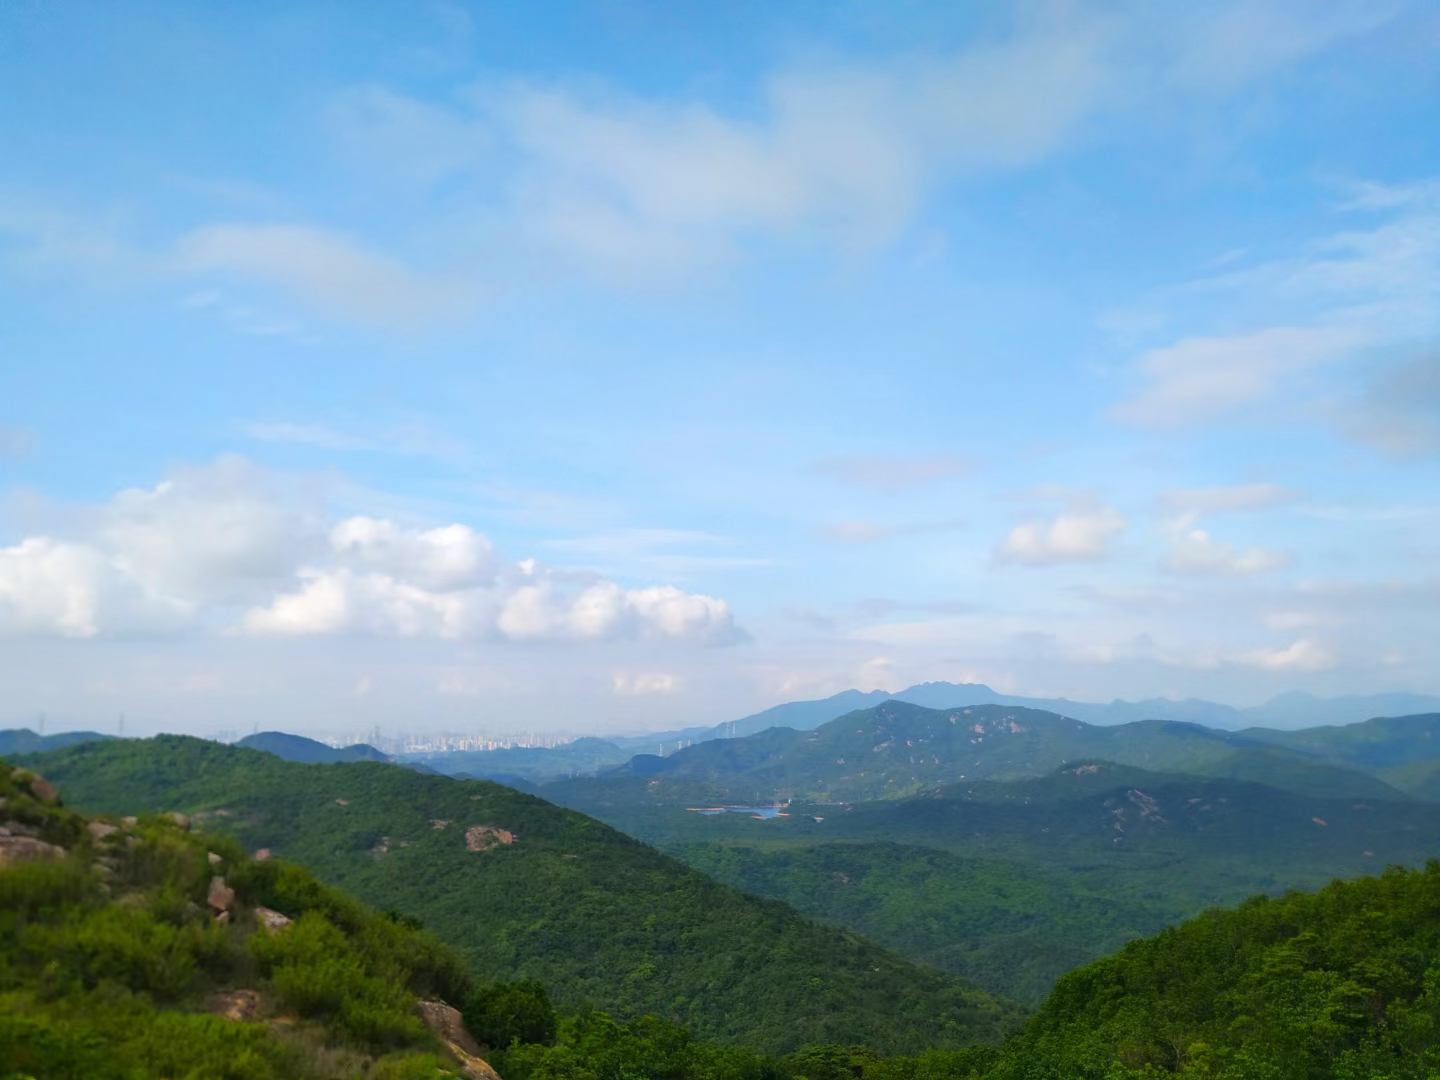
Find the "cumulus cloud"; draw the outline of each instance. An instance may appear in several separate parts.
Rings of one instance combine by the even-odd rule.
[[[300,587],[246,613],[240,626],[247,634],[288,636],[348,635],[455,640],[498,637],[517,641],[659,639],[726,644],[742,639],[728,606],[723,600],[666,586],[627,588],[605,579],[579,583],[532,560],[504,564],[486,536],[460,524],[427,530],[406,529],[386,520],[358,516],[337,524],[331,532],[331,565],[302,568]]]
[[[845,485],[882,491],[893,491],[956,478],[974,471],[974,464],[962,458],[944,455],[923,457],[853,456],[825,459],[815,464],[814,470]]]
[[[33,537],[0,551],[0,634],[17,636],[40,635],[88,639],[114,627],[124,632],[166,631],[186,623],[192,614],[194,606],[178,599],[155,594],[104,552],[83,544],[68,543],[44,537]]]
[[[1361,340],[1353,329],[1342,327],[1276,327],[1242,335],[1223,337],[1193,338],[1147,352],[1136,364],[1144,383],[1138,394],[1111,409],[1112,417],[1128,424],[1155,429],[1181,428],[1205,423],[1241,407],[1270,398],[1291,376],[1344,355]]]
[[[1032,522],[1019,525],[1009,533],[996,550],[996,556],[999,561],[1035,566],[1080,562],[1095,562],[1109,558],[1114,541],[1127,529],[1128,521],[1119,511],[1108,507],[1077,507],[1063,511],[1049,522]]]
[[[563,573],[531,561],[504,561],[486,536],[463,524],[417,529],[369,516],[348,517],[327,529],[301,499],[287,498],[258,468],[229,457],[204,468],[180,470],[155,488],[123,490],[104,506],[78,516],[75,538],[31,537],[0,551],[0,632],[14,635],[107,636],[168,630],[222,630],[269,637],[363,636],[437,640],[507,639],[520,641],[650,639],[726,645],[745,638],[724,600],[663,585],[628,587],[587,574]]]
[[[179,470],[154,488],[120,490],[106,505],[77,514],[72,537],[31,536],[0,553],[0,631],[12,634],[48,634],[76,637],[178,630],[199,620],[207,607],[255,599],[289,578],[297,557],[321,543],[316,519],[271,485],[262,472],[238,458],[225,458],[209,466]]]
[[[1258,547],[1240,550],[1229,544],[1214,539],[1204,530],[1196,526],[1193,516],[1185,516],[1167,526],[1171,536],[1169,550],[1162,565],[1167,572],[1180,575],[1199,576],[1213,575],[1243,577],[1283,568],[1289,564],[1291,558],[1287,553]]]

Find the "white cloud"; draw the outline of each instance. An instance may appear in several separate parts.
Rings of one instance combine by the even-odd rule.
[[[1287,553],[1256,547],[1241,551],[1229,544],[1213,539],[1206,531],[1195,526],[1193,514],[1170,523],[1166,528],[1171,536],[1169,550],[1162,565],[1168,573],[1193,576],[1226,576],[1243,577],[1283,568],[1289,564],[1291,558]]]
[[[421,530],[370,516],[349,517],[325,530],[319,512],[240,458],[227,458],[207,467],[180,470],[155,488],[123,490],[104,506],[71,516],[73,540],[36,535],[0,552],[0,634],[89,637],[185,629],[200,631],[226,628],[254,636],[367,636],[450,641],[484,639],[598,641],[635,638],[725,645],[745,638],[724,600],[667,586],[626,587],[591,574],[555,571],[528,560],[511,564],[500,557],[487,537],[462,523]]]
[[[423,322],[461,312],[475,301],[474,291],[460,282],[419,274],[403,264],[372,251],[355,239],[330,230],[300,225],[213,224],[192,231],[177,243],[173,257],[176,268],[187,273],[222,273],[282,289],[316,309],[349,320],[380,325],[400,325]]]
[[[446,591],[492,583],[499,568],[499,560],[488,538],[464,525],[456,524],[429,530],[405,530],[390,521],[366,517],[354,517],[338,523],[330,532],[331,545],[342,561],[413,583],[430,590]]]
[[[846,485],[883,491],[894,491],[957,478],[974,471],[974,464],[962,458],[944,455],[924,457],[855,456],[830,458],[816,463],[813,470]]]
[[[1314,673],[1327,670],[1337,665],[1337,658],[1333,652],[1312,639],[1302,638],[1283,648],[1258,649],[1246,655],[1241,662],[1266,671]]]
[[[281,492],[265,472],[238,457],[226,457],[208,466],[179,469],[154,488],[121,490],[96,516],[90,542],[150,592],[195,603],[244,600],[288,578],[297,561],[323,544],[319,517],[297,496]]]
[[[622,672],[614,675],[612,682],[613,693],[632,696],[676,693],[681,687],[681,679],[675,674],[654,672],[633,674]]]
[[[1359,343],[1357,332],[1345,327],[1275,327],[1243,335],[1189,339],[1144,354],[1136,364],[1145,382],[1138,394],[1113,408],[1110,415],[1121,421],[1143,427],[1169,429],[1200,425],[1238,408],[1265,400],[1281,388],[1287,378],[1339,357]]]
[[[1170,98],[1212,98],[1381,23],[1393,13],[1385,5],[1341,3],[1319,15],[1290,0],[1249,0],[1161,18],[1141,4],[1017,4],[1007,26],[994,21],[962,48],[942,50],[927,44],[889,57],[800,63],[774,72],[747,95],[754,104],[743,112],[725,110],[703,100],[635,96],[591,81],[485,83],[471,88],[462,108],[450,109],[369,86],[344,92],[333,111],[335,137],[345,154],[368,172],[423,193],[443,191],[448,205],[463,205],[463,229],[482,219],[487,242],[501,235],[530,256],[539,250],[615,281],[633,277],[670,282],[677,271],[732,261],[746,242],[763,234],[857,251],[890,241],[911,222],[928,193],[944,183],[1039,162],[1093,131],[1096,116],[1134,111]]]
[[[727,645],[743,638],[725,601],[665,585],[630,589],[604,579],[577,586],[573,574],[560,574],[529,560],[516,564],[501,564],[487,538],[459,524],[428,531],[405,530],[388,521],[360,518],[340,523],[331,534],[339,566],[301,570],[302,586],[246,613],[240,627],[249,634],[288,636],[364,636],[451,640],[494,638],[524,641],[651,639]]]
[[[166,631],[188,622],[193,608],[181,600],[156,595],[112,558],[90,546],[59,541],[44,537],[31,537],[11,547],[0,549],[0,634],[8,636],[50,635],[74,638],[91,638],[115,626],[129,632]]]
[[[1235,486],[1166,490],[1159,497],[1159,503],[1167,508],[1195,514],[1204,513],[1259,510],[1279,505],[1297,499],[1297,493],[1292,489],[1274,483],[1255,483]]]
[[[997,548],[996,557],[1001,561],[1036,566],[1064,563],[1101,561],[1110,555],[1113,543],[1128,526],[1126,518],[1114,508],[1103,507],[1073,507],[1061,513],[1048,523],[1032,522],[1016,526]]]

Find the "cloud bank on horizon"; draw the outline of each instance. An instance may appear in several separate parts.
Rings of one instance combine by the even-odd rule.
[[[1136,3],[747,7],[685,12],[645,0],[531,10],[480,2],[353,6],[342,25],[321,4],[258,4],[233,12],[20,0],[0,12],[0,357],[0,688],[12,723],[45,713],[82,726],[126,711],[142,726],[343,728],[634,729],[718,721],[786,699],[944,679],[1078,698],[1197,695],[1244,704],[1280,692],[1440,691],[1440,149],[1424,136],[1440,103],[1440,13],[1426,3],[1233,2],[1183,10]]]

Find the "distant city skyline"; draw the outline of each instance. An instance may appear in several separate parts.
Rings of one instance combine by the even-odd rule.
[[[1423,2],[1236,0],[1184,7],[1121,3],[746,3],[683,9],[649,0],[521,5],[262,2],[222,10],[170,1],[14,0],[0,9],[0,719],[0,723],[143,731],[638,732],[717,724],[782,702],[931,681],[984,682],[1005,693],[1095,701],[1196,697],[1247,706],[1280,694],[1440,693],[1440,69],[1440,9]]]

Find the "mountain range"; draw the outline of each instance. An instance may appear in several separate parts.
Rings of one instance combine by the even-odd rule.
[[[550,785],[565,798],[582,798],[585,789],[649,791],[652,800],[668,780],[677,799],[701,797],[737,801],[816,800],[824,802],[852,802],[905,797],[942,784],[987,779],[1015,779],[1043,775],[1071,761],[1093,759],[1157,770],[1254,780],[1287,790],[1387,799],[1427,794],[1440,758],[1440,713],[1396,718],[1378,718],[1351,725],[1291,732],[1269,729],[1219,730],[1187,722],[1148,720],[1101,727],[1049,711],[995,704],[933,709],[891,700],[805,730],[777,726],[749,736],[697,742],[668,756],[640,755],[601,776]]]
[[[1401,692],[1325,699],[1298,692],[1282,694],[1259,706],[1240,708],[1199,699],[1176,701],[1164,697],[1132,702],[1117,699],[1107,704],[1003,694],[983,684],[928,682],[897,692],[848,690],[824,699],[785,703],[730,722],[630,736],[587,737],[557,747],[401,755],[402,760],[419,762],[437,771],[525,785],[602,771],[620,765],[636,754],[665,756],[696,743],[750,736],[775,727],[809,731],[846,714],[892,701],[941,709],[993,704],[1051,712],[1101,727],[1147,720],[1176,721],[1232,732],[1261,727],[1283,730],[1320,726],[1346,725],[1377,717],[1440,712],[1440,698]]]
[[[843,928],[819,925],[779,902],[746,896],[585,815],[494,783],[456,780],[379,762],[300,765],[267,753],[180,736],[82,743],[32,759],[78,808],[117,815],[178,811],[254,850],[304,863],[320,877],[373,905],[419,919],[457,949],[479,978],[539,979],[567,1007],[598,1006],[626,1018],[655,1013],[701,1034],[780,1053],[807,1043],[861,1040],[894,1053],[997,1038],[1019,1018],[1019,1008],[949,973],[916,964]]]

